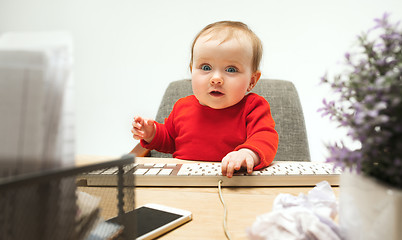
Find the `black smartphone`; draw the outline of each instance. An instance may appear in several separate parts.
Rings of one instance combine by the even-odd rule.
[[[147,204],[127,213],[126,214],[125,219],[132,222],[136,222],[136,231],[124,231],[130,233],[130,236],[126,236],[127,238],[141,240],[152,239],[161,235],[191,220],[192,218],[192,213],[188,211],[157,204]],[[107,220],[109,222],[118,223],[118,217]]]

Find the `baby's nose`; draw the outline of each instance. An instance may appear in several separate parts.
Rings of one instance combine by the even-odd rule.
[[[210,79],[210,83],[212,84],[219,85],[223,84],[223,80],[221,76],[217,75],[215,75]]]

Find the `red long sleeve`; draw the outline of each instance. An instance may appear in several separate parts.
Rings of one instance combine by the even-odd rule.
[[[229,152],[243,148],[247,148],[256,152],[260,157],[260,164],[254,167],[255,170],[268,166],[273,160],[277,151],[278,139],[278,135],[274,128],[275,124],[270,112],[270,108],[268,102],[262,97],[254,93],[250,93],[244,97],[242,101],[235,105],[224,109],[213,109],[206,106],[202,106],[193,95],[180,99],[175,105],[171,113],[164,124],[156,123],[157,129],[156,134],[152,142],[148,144],[144,141],[141,141],[142,146],[151,149],[155,149],[162,152],[173,153],[173,157],[181,159],[213,161],[221,161],[224,156]]]

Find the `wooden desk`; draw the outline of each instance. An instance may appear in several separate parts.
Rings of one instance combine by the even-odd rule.
[[[135,193],[136,207],[149,203],[156,203],[178,208],[189,210],[193,213],[193,220],[170,232],[162,236],[160,239],[226,239],[223,229],[223,207],[220,201],[218,193],[218,187],[136,187]],[[247,239],[246,229],[252,225],[255,221],[257,216],[271,211],[274,200],[279,193],[288,193],[294,195],[301,193],[307,194],[313,187],[240,187],[238,188],[222,188],[223,197],[228,209],[227,222],[228,229],[232,239]],[[179,163],[194,162],[175,159],[153,158],[136,158],[136,162],[141,163],[153,162],[168,163]],[[110,157],[81,156],[76,159],[78,165],[114,159]],[[337,197],[339,193],[339,187],[332,187]]]

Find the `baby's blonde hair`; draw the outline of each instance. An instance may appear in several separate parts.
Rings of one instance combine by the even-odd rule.
[[[208,25],[201,30],[196,36],[192,44],[191,52],[190,69],[192,69],[193,59],[193,53],[195,44],[199,37],[203,35],[212,34],[210,33],[219,34],[226,34],[226,35],[222,42],[223,42],[234,37],[238,37],[247,36],[250,40],[252,44],[253,56],[252,62],[252,66],[253,72],[259,70],[260,60],[261,62],[262,54],[263,50],[261,41],[255,33],[245,24],[241,22],[233,21],[220,21]]]

